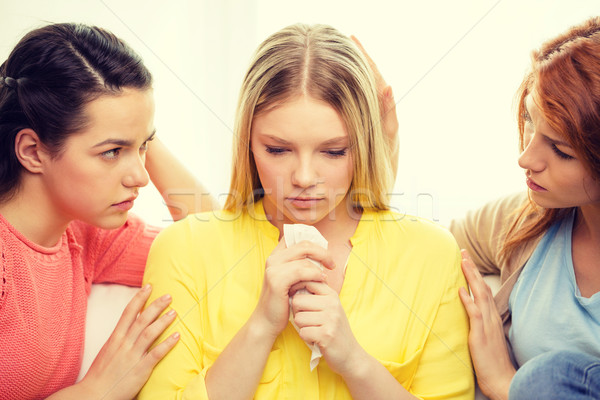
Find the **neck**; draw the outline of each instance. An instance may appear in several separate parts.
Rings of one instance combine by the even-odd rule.
[[[581,234],[590,238],[596,243],[600,243],[600,203],[595,203],[593,204],[589,204],[578,208],[575,223],[575,229],[579,230]]]
[[[37,244],[46,247],[51,247],[57,244],[68,225],[70,220],[57,215],[46,196],[46,193],[34,177],[23,177],[20,188],[14,196],[5,202],[0,203],[0,214],[16,229],[28,239]]]

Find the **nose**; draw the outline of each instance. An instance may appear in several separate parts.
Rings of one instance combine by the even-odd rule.
[[[296,168],[294,170],[292,176],[292,183],[296,186],[306,188],[313,186],[317,184],[319,175],[311,158],[308,154],[303,156],[299,157]]]
[[[149,182],[149,176],[147,171],[145,167],[145,153],[136,156],[132,158],[131,164],[129,165],[125,175],[123,179],[123,185],[127,187],[142,187],[146,186]]]
[[[542,138],[538,135],[533,134],[525,137],[524,142],[525,147],[518,160],[518,163],[521,168],[535,172],[539,172],[543,171],[546,165],[543,153],[544,149],[541,142]]]

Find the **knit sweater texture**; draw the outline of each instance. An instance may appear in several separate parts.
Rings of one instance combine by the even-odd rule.
[[[56,245],[49,248],[38,245],[29,240],[13,227],[4,217],[0,214],[0,399],[42,399],[59,390],[75,383],[81,364],[84,346],[85,322],[87,299],[93,283],[118,283],[131,286],[140,286],[150,244],[160,229],[145,224],[137,217],[130,215],[124,226],[114,230],[105,230],[77,221],[71,223]]]

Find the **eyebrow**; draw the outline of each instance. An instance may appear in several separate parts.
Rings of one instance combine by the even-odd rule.
[[[344,143],[348,140],[348,136],[342,136],[334,138],[325,141],[320,144],[322,146],[326,146],[340,144]],[[291,145],[291,143],[283,139],[276,136],[265,134],[261,134],[260,136],[270,139],[283,145]]]
[[[109,138],[93,146],[93,148],[99,147],[107,145],[113,145],[121,147],[129,147],[133,145],[133,140],[113,139]],[[156,128],[145,140],[144,142],[149,141],[153,139],[156,133]]]
[[[572,148],[572,147],[569,143],[559,140],[554,139],[549,137],[549,136],[542,134],[542,137],[547,141],[553,144],[567,147]]]

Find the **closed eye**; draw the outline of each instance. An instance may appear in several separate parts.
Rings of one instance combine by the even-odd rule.
[[[551,146],[552,149],[557,156],[563,159],[568,160],[574,159],[574,157],[567,154],[563,152],[557,147],[555,143],[552,143]]]
[[[325,154],[333,158],[336,158],[345,156],[347,153],[348,148],[342,148],[344,149],[334,150],[328,150],[324,151]]]
[[[282,147],[280,147],[266,146],[266,151],[271,154],[276,155],[280,155],[288,151],[286,148]]]

